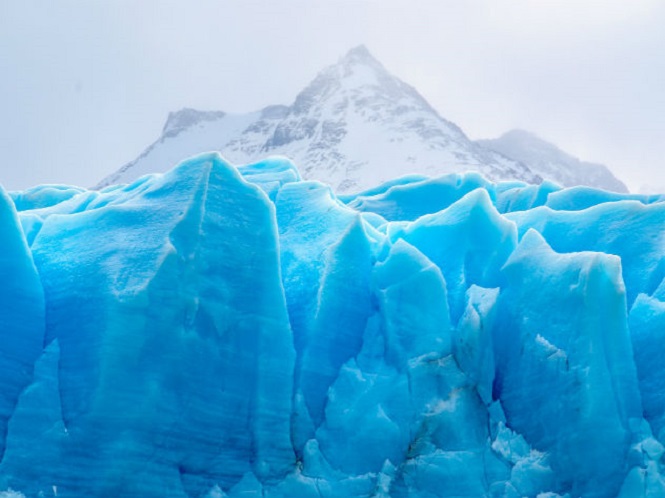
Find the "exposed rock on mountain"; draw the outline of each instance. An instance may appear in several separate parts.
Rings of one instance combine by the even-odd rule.
[[[305,179],[316,179],[332,185],[339,192],[361,190],[397,176],[414,173],[433,175],[470,170],[479,171],[491,180],[516,179],[537,184],[541,179],[520,162],[509,159],[469,140],[459,127],[441,117],[416,90],[389,73],[364,46],[353,49],[336,64],[324,69],[297,97],[291,106],[270,106],[257,112],[242,115],[184,109],[170,115],[160,138],[139,157],[102,181],[97,187],[128,182],[144,174],[165,171],[184,158],[206,151],[220,151],[227,159],[237,163],[253,162],[270,155],[286,155],[299,165]]]
[[[185,109],[170,114],[159,139],[134,160],[100,182],[97,187],[129,182],[145,174],[165,171],[186,158],[206,151],[219,151],[233,163],[251,163],[272,155],[285,155],[298,164],[304,179],[315,179],[331,185],[338,193],[357,192],[401,175],[414,174],[433,176],[470,170],[479,172],[492,181],[519,180],[529,183],[539,183],[546,178],[566,186],[584,185],[621,192],[628,190],[605,166],[582,162],[527,132],[512,131],[495,140],[471,141],[457,125],[445,119],[412,87],[391,74],[362,45],[351,50],[335,64],[322,70],[310,84],[298,94],[292,105],[273,105],[252,113],[236,114]]]

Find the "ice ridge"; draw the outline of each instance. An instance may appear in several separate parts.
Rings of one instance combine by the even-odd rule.
[[[665,411],[665,198],[516,182],[492,183],[476,173],[400,178],[358,194],[338,197],[325,184],[303,180],[292,162],[280,157],[236,168],[214,153],[191,157],[169,172],[96,191],[64,186],[43,186],[20,192],[0,192],[0,271],[4,279],[0,315],[0,496],[57,497],[439,497],[520,496],[664,497]]]

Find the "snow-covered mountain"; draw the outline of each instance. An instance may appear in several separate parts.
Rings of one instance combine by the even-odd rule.
[[[390,74],[364,47],[360,46],[351,50],[335,64],[323,70],[297,97],[291,106],[275,105],[249,114],[232,114],[221,112],[204,112],[188,109],[170,114],[161,137],[136,159],[102,181],[98,187],[131,181],[144,174],[165,171],[184,158],[206,151],[219,151],[229,160],[236,163],[246,163],[262,159],[269,155],[286,155],[297,164],[304,178],[321,180],[331,185],[339,192],[356,191],[402,175],[415,173],[433,175],[470,170],[479,171],[491,180],[518,179],[533,183],[542,180],[523,164],[481,146],[468,139],[458,126],[442,118],[415,89]]]
[[[527,164],[532,171],[544,178],[552,179],[563,186],[570,187],[578,185],[586,185],[617,192],[628,192],[627,187],[611,173],[606,166],[599,164],[584,162],[531,133],[523,130],[512,130],[495,139],[483,140],[476,141],[480,145],[520,162]]]
[[[362,45],[351,50],[335,64],[324,69],[296,98],[292,106],[274,105],[252,113],[236,114],[185,109],[170,114],[159,139],[134,160],[100,182],[97,187],[129,182],[145,174],[166,171],[185,158],[207,151],[219,151],[231,162],[244,164],[260,160],[271,155],[285,155],[295,162],[305,179],[315,179],[330,184],[339,193],[358,191],[402,175],[421,174],[432,176],[470,170],[479,172],[491,180],[520,180],[530,183],[540,183],[544,177],[566,186],[581,184],[625,192],[625,187],[602,166],[583,163],[554,147],[531,136],[512,132],[494,141],[471,141],[458,126],[440,116],[415,89],[389,73]]]

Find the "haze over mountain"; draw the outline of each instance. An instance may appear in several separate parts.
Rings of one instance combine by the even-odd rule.
[[[587,185],[617,192],[628,192],[627,187],[611,173],[605,165],[581,161],[577,158],[563,151],[556,146],[527,131],[515,129],[510,131],[495,139],[478,140],[477,143],[487,148],[528,165],[533,172],[544,178],[552,179],[564,186],[569,187],[579,185]]]
[[[100,182],[97,187],[129,182],[145,174],[166,171],[185,158],[205,151],[219,151],[233,163],[249,163],[273,155],[284,155],[296,162],[304,179],[315,179],[329,184],[338,192],[358,191],[402,175],[417,174],[432,176],[469,170],[478,171],[491,180],[519,180],[529,183],[538,183],[546,178],[567,186],[580,184],[622,190],[626,188],[608,172],[610,179],[587,171],[587,163],[580,163],[578,172],[568,160],[560,173],[551,159],[551,150],[545,147],[548,157],[525,156],[510,149],[512,156],[498,152],[484,142],[472,142],[458,126],[440,116],[415,89],[389,73],[362,45],[351,50],[335,64],[324,69],[296,98],[292,106],[276,105],[246,114],[234,114],[186,109],[170,114],[159,139],[134,160]]]

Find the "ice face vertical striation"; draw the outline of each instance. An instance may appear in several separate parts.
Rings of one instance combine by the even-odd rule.
[[[620,194],[584,188],[563,189],[555,184],[493,183],[476,173],[396,179],[360,193],[338,197],[323,183],[302,180],[297,168],[284,157],[271,158],[236,168],[213,152],[186,160],[173,170],[98,191],[51,185],[0,196],[0,267],[5,283],[0,311],[0,495],[34,497],[379,497],[664,496],[665,368],[662,361],[665,320],[665,203],[663,197]],[[359,48],[348,56],[350,64],[369,55]]]
[[[45,330],[45,310],[44,293],[34,261],[13,203],[9,196],[0,189],[0,244],[2,248],[0,252],[0,273],[4,282],[0,310],[0,378],[0,459],[4,455],[7,444],[8,423],[17,405],[21,393],[30,383],[35,362],[40,355],[43,347]]]

